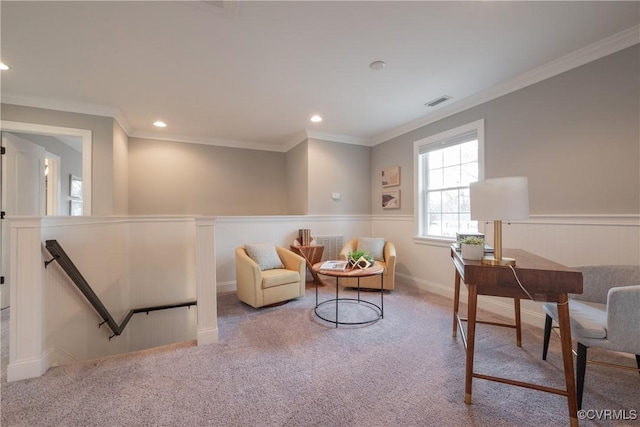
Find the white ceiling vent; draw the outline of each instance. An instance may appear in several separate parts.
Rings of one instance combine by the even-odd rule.
[[[444,95],[440,97],[429,102],[425,104],[425,106],[432,107],[433,107],[442,103],[452,98],[450,97],[452,96]]]

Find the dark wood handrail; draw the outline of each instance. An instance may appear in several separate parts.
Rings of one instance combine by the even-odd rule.
[[[60,266],[97,312],[103,320],[99,325],[99,327],[106,323],[114,334],[109,337],[109,340],[115,336],[121,335],[133,314],[144,312],[148,314],[149,312],[154,311],[188,306],[197,305],[197,301],[188,301],[179,303],[162,305],[131,309],[124,318],[120,325],[118,325],[100,299],[95,293],[89,284],[74,264],[70,259],[57,240],[46,240],[46,248],[53,257],[50,261],[45,261],[45,268],[52,262],[57,261]]]

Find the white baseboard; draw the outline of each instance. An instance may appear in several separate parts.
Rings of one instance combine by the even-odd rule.
[[[396,273],[396,278],[400,278],[402,283],[413,286],[425,291],[434,293],[451,299],[453,304],[454,290],[453,286],[448,286],[428,281],[399,273]],[[507,298],[503,298],[478,296],[478,309],[484,310],[512,319],[514,318],[514,310],[512,300]],[[521,307],[521,318],[522,322],[533,326],[540,327],[544,324],[544,313],[527,309]],[[468,293],[465,286],[461,286],[460,299],[461,303],[466,305]]]
[[[449,286],[417,278],[399,273],[396,273],[396,278],[401,280],[402,283],[410,286],[414,286],[422,290],[440,295],[448,298],[453,301],[453,286]],[[509,318],[513,318],[514,312],[512,300],[505,298],[479,296],[478,301],[478,308],[499,315]],[[539,312],[521,307],[521,318],[522,322],[533,326],[540,327],[544,324],[544,315],[541,311]],[[217,293],[232,292],[236,291],[236,281],[217,282]],[[462,286],[460,296],[461,302],[466,305],[468,294],[466,287]]]
[[[36,359],[22,360],[10,363],[7,368],[7,382],[18,381],[41,376],[48,368],[46,357]]]
[[[236,281],[227,281],[225,282],[217,282],[216,285],[216,293],[234,292],[237,290],[236,283]]]
[[[77,362],[79,360],[55,346],[53,346],[44,353],[41,358],[14,362],[9,364],[7,368],[7,381],[9,382],[38,377],[44,374],[50,367]]]
[[[46,351],[43,358],[46,360],[47,369],[50,367],[67,364],[73,363],[79,360],[68,353],[55,346],[52,347]]]
[[[213,343],[217,343],[219,340],[219,331],[217,327],[213,328],[203,329],[197,331],[197,345],[199,346]]]

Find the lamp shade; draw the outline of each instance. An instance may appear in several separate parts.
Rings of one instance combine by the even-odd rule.
[[[493,221],[496,220],[516,220],[529,218],[528,177],[501,177],[474,182],[470,184],[470,200],[471,220],[478,220]]]

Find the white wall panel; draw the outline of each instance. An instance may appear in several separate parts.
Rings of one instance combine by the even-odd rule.
[[[130,308],[144,307],[196,300],[195,271],[195,219],[187,217],[168,218],[156,217],[133,218],[128,225],[129,249]],[[129,334],[129,347],[132,351],[181,341],[194,340],[196,336],[196,307],[187,307],[152,312],[135,314],[127,327]]]
[[[109,220],[62,218],[45,218],[42,222],[42,243],[50,239],[56,239],[111,314],[119,324],[129,310],[128,252],[127,223],[121,220]],[[98,328],[102,319],[57,263],[53,261],[44,271],[44,282],[45,350],[54,351],[55,356],[61,352],[77,360],[91,359],[124,352],[128,350],[128,330],[118,337],[108,340],[113,333],[106,324]],[[44,259],[48,260],[53,257],[43,248]],[[66,361],[55,358],[55,363],[63,363]]]
[[[568,266],[611,264],[640,264],[640,218],[635,215],[615,216],[547,216],[537,215],[526,221],[503,225],[503,248],[519,248]],[[415,230],[413,216],[374,216],[372,222],[372,235],[382,236],[394,242],[397,252],[396,274],[399,282],[415,286],[444,296],[453,297],[454,268],[450,256],[450,243],[444,242],[420,243],[414,242]],[[510,317],[513,315],[512,303],[510,299],[481,297],[479,301],[480,308]],[[542,303],[522,301],[523,321],[539,326],[543,325]],[[490,223],[485,232],[489,244],[493,244],[493,229]],[[462,287],[462,301],[466,301],[466,290]]]
[[[131,304],[137,307],[147,305],[156,305],[191,300],[196,298],[195,281],[195,266],[194,262],[195,248],[195,222],[193,218],[158,219],[148,218],[137,218],[128,224],[128,233],[130,250],[129,255],[129,269],[128,274],[131,281]]]
[[[344,242],[351,238],[361,236],[370,236],[371,230],[371,220],[369,215],[356,215],[352,216],[277,216],[243,217],[216,217],[216,256],[218,291],[230,291],[235,289],[235,263],[234,252],[237,247],[250,243],[273,243],[287,248],[298,235],[298,229],[307,228],[311,230],[311,235],[344,235]]]
[[[215,265],[213,249],[213,220],[209,220],[211,231],[203,237],[211,240],[208,245],[196,246],[196,219],[189,217],[136,218],[114,217],[40,217],[34,218],[11,218],[12,238],[10,256],[14,274],[8,278],[13,290],[17,289],[11,307],[10,380],[21,379],[39,375],[52,365],[93,358],[177,342],[196,339],[198,308],[179,308],[133,315],[122,335],[108,339],[112,332],[105,324],[100,329],[101,318],[56,262],[44,268],[44,261],[53,258],[44,247],[45,240],[56,239],[119,325],[130,309],[196,300],[196,258],[209,259]],[[213,288],[204,306],[215,309],[215,274],[210,274],[203,279]],[[208,329],[207,342],[215,342],[217,338],[217,321],[214,317],[201,327]],[[210,252],[198,254],[197,250]]]

